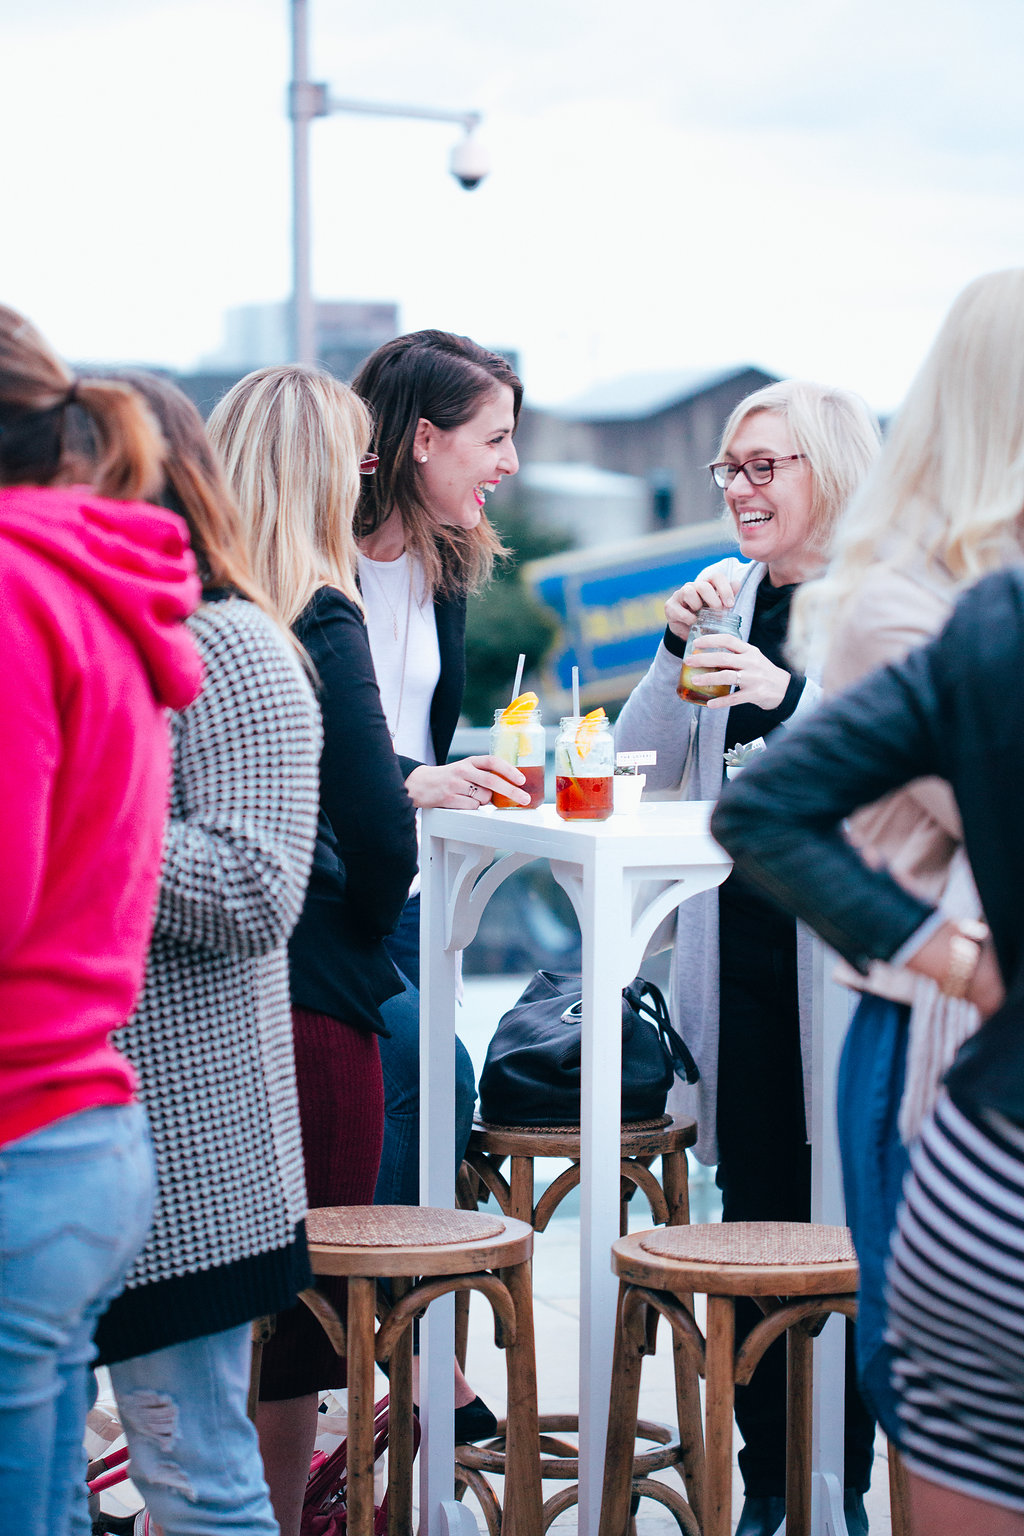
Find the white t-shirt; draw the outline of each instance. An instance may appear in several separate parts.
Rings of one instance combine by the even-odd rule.
[[[440,676],[440,653],[432,595],[426,595],[421,566],[404,551],[395,561],[380,562],[358,554],[359,578],[373,663],[387,723],[397,754],[431,766],[436,762],[430,728],[430,707]],[[410,887],[410,897],[420,892],[421,878],[418,870]],[[417,811],[417,838],[420,834],[420,817]]]

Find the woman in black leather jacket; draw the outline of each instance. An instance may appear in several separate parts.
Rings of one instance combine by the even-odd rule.
[[[1024,1140],[1024,910],[1019,897],[1024,848],[1018,756],[1024,739],[1024,697],[1010,686],[1024,650],[1024,573],[1018,568],[988,577],[963,596],[939,638],[828,703],[726,789],[711,826],[747,878],[810,924],[863,974],[872,960],[897,960],[976,1005],[987,1023],[962,1049],[946,1079],[946,1089],[914,1148],[889,1267],[889,1327],[902,1447],[911,1474],[914,1528],[933,1536],[1024,1532]],[[843,837],[842,822],[853,810],[928,774],[950,782],[963,820],[966,846],[990,929],[953,922],[899,886],[885,869],[870,869]]]

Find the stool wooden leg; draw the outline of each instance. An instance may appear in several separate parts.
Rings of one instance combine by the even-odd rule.
[[[510,1192],[509,1209],[506,1214],[533,1226],[534,1162],[533,1157],[513,1156],[510,1160],[509,1176]]]
[[[702,1528],[703,1536],[731,1536],[732,1446],[733,1441],[735,1316],[733,1297],[709,1295],[707,1299],[706,1371],[705,1521]]]
[[[601,1509],[599,1536],[622,1536],[629,1530],[633,1463],[635,1451],[642,1355],[634,1339],[628,1339],[623,1324],[624,1303],[631,1287],[620,1281],[610,1395],[611,1409],[609,1419]]]
[[[787,1336],[787,1361],[788,1383],[787,1406],[786,1526],[787,1536],[810,1536],[811,1500],[812,1378],[812,1340],[803,1327],[798,1325],[789,1329]]]
[[[538,1536],[542,1529],[542,1503],[534,1325],[533,1319],[531,1265],[527,1262],[500,1271],[500,1277],[509,1290],[515,1310],[516,1328],[515,1340],[506,1351],[508,1389],[504,1507],[501,1536]]]
[[[678,1151],[667,1153],[662,1156],[662,1185],[669,1213],[668,1225],[687,1225],[690,1220],[688,1189],[688,1163],[685,1148]]]
[[[388,1536],[409,1536],[413,1529],[413,1508],[412,1489],[413,1471],[412,1390],[412,1360],[413,1332],[411,1324],[403,1333],[392,1350],[389,1369],[388,1512]],[[392,1282],[393,1299],[396,1303],[411,1287],[412,1281],[405,1277],[395,1277]]]
[[[374,1513],[373,1460],[373,1390],[376,1280],[362,1276],[350,1276],[348,1282],[347,1333],[348,1431],[348,1536],[373,1536]]]
[[[906,1469],[896,1445],[892,1441],[888,1441],[889,1484],[890,1494],[890,1512],[892,1536],[910,1536],[911,1529],[910,1516],[909,1487]]]
[[[705,1454],[698,1374],[690,1351],[673,1334],[674,1375],[678,1430],[681,1450],[683,1477],[687,1498],[699,1525],[703,1529],[705,1502]],[[685,1294],[679,1298],[692,1314],[692,1296]]]

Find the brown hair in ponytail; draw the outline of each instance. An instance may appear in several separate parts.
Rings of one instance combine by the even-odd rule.
[[[109,376],[108,382],[125,384],[142,396],[158,422],[166,445],[160,501],[186,520],[204,588],[233,587],[279,619],[269,598],[253,577],[248,547],[238,506],[221,464],[209,440],[201,416],[192,401],[171,381],[141,370],[115,370]]]
[[[143,400],[125,384],[93,379],[77,380],[31,324],[15,311],[0,305],[0,485],[49,485],[80,480],[93,485],[99,494],[122,500],[141,499],[153,494],[161,485],[163,444],[157,423]],[[75,412],[82,411],[95,440],[93,453],[74,447]]]

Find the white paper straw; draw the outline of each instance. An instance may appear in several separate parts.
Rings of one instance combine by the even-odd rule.
[[[512,693],[513,702],[519,695],[525,663],[525,653],[520,653],[515,677],[515,681]]]
[[[573,716],[579,717],[580,713],[579,684],[579,670],[578,666],[573,666],[572,671]]]

